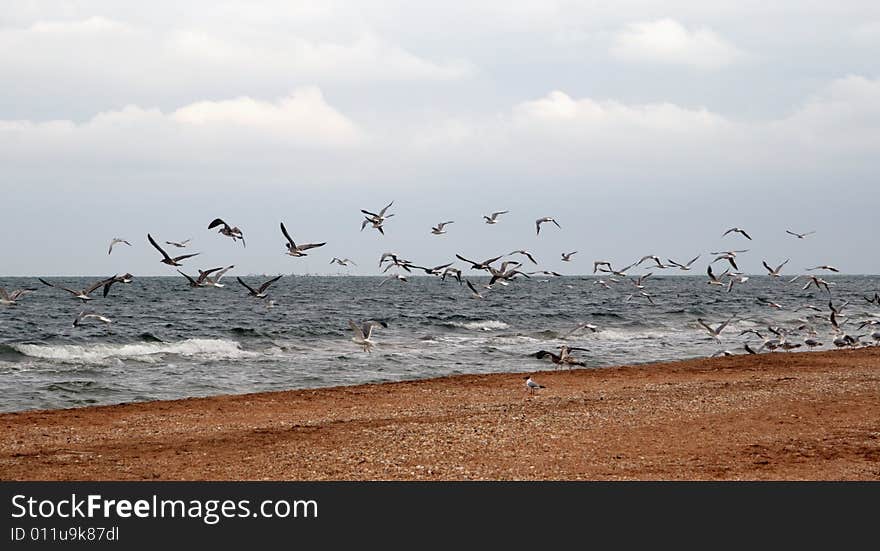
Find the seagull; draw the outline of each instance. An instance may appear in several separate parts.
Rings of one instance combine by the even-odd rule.
[[[347,258],[343,259],[340,259],[336,257],[335,256],[332,260],[331,258],[330,264],[336,263],[342,266],[347,266],[349,262],[350,263],[354,265],[357,265],[354,261]]]
[[[489,270],[491,264],[496,261],[503,257],[500,256],[496,257],[486,260],[482,262],[477,262],[469,260],[465,258],[458,254],[454,255],[459,259],[472,265],[471,268],[473,270]]]
[[[821,265],[811,268],[806,268],[807,271],[817,270],[821,269],[830,271],[835,272],[839,272],[839,269],[833,266],[827,265]]]
[[[834,283],[830,283],[819,277],[813,276],[809,276],[810,280],[802,288],[802,290],[805,290],[814,284],[817,288],[821,290],[821,287],[824,286],[826,291],[830,294],[830,289],[829,285],[837,285]]]
[[[465,280],[467,285],[470,289],[472,293],[471,297],[474,298],[479,299],[483,299],[484,297],[483,295],[479,293],[472,283],[471,284],[470,280]]]
[[[208,225],[208,229],[212,229],[218,226],[224,226],[219,231],[220,234],[230,237],[235,241],[240,238],[244,246],[246,246],[242,231],[237,227],[231,227],[220,218],[216,218]]]
[[[702,255],[698,255],[685,264],[681,264],[670,259],[667,259],[667,262],[674,266],[678,267],[681,270],[686,271],[691,269],[691,265]]]
[[[571,256],[572,256],[578,252],[576,251],[572,251],[574,252],[566,253],[561,253],[562,256],[560,260],[568,262],[571,260]]]
[[[454,221],[445,221],[447,222],[442,222],[433,227],[431,233],[437,235],[445,234],[447,230],[444,230],[444,227],[449,224],[454,223]]]
[[[746,343],[744,344],[744,348],[748,354],[757,354],[757,352],[753,349],[750,347],[748,343]]]
[[[873,297],[874,298],[864,297],[867,302],[870,303],[876,303],[879,307],[880,305],[880,293],[876,292],[875,292]]]
[[[550,357],[550,359],[556,366],[563,365],[571,366],[575,365],[583,367],[587,367],[585,363],[577,360],[572,356],[570,354],[571,351],[578,350],[586,351],[587,349],[575,347],[569,347],[563,344],[560,348],[560,352],[558,355],[552,352],[541,350],[535,353],[535,357],[539,359]]]
[[[524,376],[526,389],[531,393],[538,389],[542,389],[546,388],[546,387],[535,382],[530,376]]]
[[[66,291],[75,297],[84,301],[92,300],[92,297],[87,296],[96,289],[106,284],[108,281],[107,279],[101,280],[93,284],[89,287],[85,289],[77,291],[61,286],[53,284],[41,278],[38,278],[40,282],[48,286],[58,288]]]
[[[622,277],[627,276],[626,271],[636,266],[638,263],[633,263],[618,270],[613,269],[608,263],[608,268],[599,268],[599,271],[613,274]],[[596,264],[594,262],[594,267]]]
[[[536,236],[540,233],[541,224],[551,222],[561,229],[561,227],[556,220],[551,217],[543,217],[535,220],[536,228]]]
[[[461,270],[457,268],[452,267],[448,267],[443,270],[441,277],[441,281],[445,281],[446,277],[450,274],[458,280],[459,284],[463,283],[462,282],[461,274]]]
[[[783,266],[788,263],[790,259],[785,259],[787,260],[783,262],[775,268],[771,268],[766,261],[762,261],[763,266],[769,271],[768,275],[772,278],[776,278],[780,277],[780,271]]]
[[[108,256],[112,251],[113,247],[118,243],[123,243],[129,246],[131,246],[131,242],[130,244],[127,240],[120,238],[116,237],[111,240],[108,251]]]
[[[715,340],[720,340],[720,334],[723,330],[730,322],[734,318],[732,317],[713,328],[710,326],[701,318],[697,320],[699,324],[703,326]]]
[[[222,269],[222,266],[217,268],[212,269],[205,271],[199,270],[199,275],[197,279],[194,279],[190,276],[179,270],[176,271],[184,276],[189,282],[190,286],[194,288],[201,287],[207,287],[211,285],[205,283],[206,278],[212,273]]]
[[[112,320],[96,313],[88,312],[83,311],[78,314],[73,323],[73,327],[77,327],[84,320],[90,318],[94,318],[107,324],[111,324]]]
[[[654,274],[650,271],[648,274],[642,275],[638,277],[634,283],[635,287],[639,289],[644,289],[645,286],[643,282]]]
[[[370,353],[375,343],[371,338],[372,332],[374,327],[379,326],[386,328],[388,327],[387,322],[371,320],[365,322],[359,327],[353,320],[349,320],[349,325],[354,332],[354,336],[352,341],[362,346],[364,351]]]
[[[790,230],[786,230],[786,234],[787,233],[796,237],[800,239],[804,239],[807,236],[816,233],[816,231],[812,231],[804,233],[800,233],[794,232]]]
[[[291,256],[299,257],[308,256],[304,251],[313,248],[320,247],[326,244],[326,242],[311,244],[302,244],[297,246],[287,231],[282,221],[279,225],[284,236],[289,241],[285,245],[287,249],[287,254]]]
[[[202,272],[200,269],[200,279],[204,273],[203,286],[221,288],[225,287],[225,284],[220,283],[221,278],[231,269],[235,266],[231,265],[225,268],[217,270],[215,276],[211,278],[208,274],[212,272]]]
[[[185,248],[187,245],[191,240],[191,238],[179,242],[169,241],[165,241],[165,244],[172,245],[179,248]]]
[[[243,281],[240,277],[236,277],[239,283],[246,288],[249,292],[250,296],[260,299],[266,298],[268,295],[266,291],[270,285],[282,277],[282,275],[279,275],[261,284],[256,290],[251,287]]]
[[[360,210],[365,216],[364,222],[362,222],[361,231],[365,228],[368,223],[371,223],[373,227],[377,229],[384,236],[384,231],[382,226],[386,220],[395,214],[385,214],[388,208],[393,205],[394,200],[387,205],[377,214],[371,212],[363,209]]]
[[[498,221],[498,216],[510,212],[506,210],[504,211],[493,212],[490,216],[483,215],[483,217],[486,221],[485,224],[496,224]]]
[[[415,268],[422,269],[428,275],[433,275],[442,276],[445,270],[451,266],[452,262],[449,263],[432,267],[427,267],[412,265],[408,266],[411,268]]]
[[[514,250],[506,256],[510,256],[514,254],[521,254],[526,256],[533,264],[537,265],[538,263],[530,252],[525,250]]]
[[[586,323],[581,323],[565,334],[564,337],[567,337],[583,329],[588,329],[594,333],[598,331],[598,327],[593,324],[584,322]]]
[[[164,258],[160,262],[164,263],[171,266],[181,266],[180,261],[197,255],[201,253],[194,253],[180,256],[172,258],[159,246],[148,232],[148,239],[151,244],[162,254]]]
[[[709,279],[708,284],[713,285],[723,286],[725,284],[717,278],[714,274],[710,264],[707,268],[707,272]]]
[[[734,227],[729,229],[722,234],[722,237],[732,232],[740,233],[741,234],[745,237],[750,240],[752,239],[743,229],[736,227]]]
[[[17,304],[17,300],[18,300],[30,292],[34,292],[38,289],[20,289],[7,293],[6,289],[0,286],[0,304],[11,306]]]
[[[111,287],[114,283],[122,283],[129,284],[133,279],[133,275],[129,273],[121,275],[121,276],[117,274],[106,280],[103,291],[103,295],[105,298],[108,294]]]
[[[393,273],[395,274],[391,274],[380,283],[379,286],[380,287],[392,280],[399,280],[405,283],[408,282],[406,277],[398,273]]]
[[[783,306],[775,302],[760,297],[756,299],[759,302],[767,305],[773,308],[779,309],[783,309]]]
[[[735,253],[725,252],[716,257],[710,264],[718,261],[719,260],[728,260],[729,264],[733,267],[734,270],[738,270],[738,266],[736,265],[735,258]]]

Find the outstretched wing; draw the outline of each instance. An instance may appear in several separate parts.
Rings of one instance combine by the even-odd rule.
[[[190,276],[186,274],[179,270],[175,270],[182,275],[189,281],[192,286],[197,286],[198,284],[196,280],[195,280]]]
[[[193,253],[191,254],[183,255],[170,259],[174,262],[178,262],[187,258],[193,257],[201,253]]]
[[[212,229],[220,225],[227,226],[228,228],[228,226],[222,219],[218,218],[216,218],[208,225],[208,229]]]
[[[166,260],[173,261],[169,256],[159,245],[151,236],[148,232],[148,239],[151,244],[161,253]]]
[[[326,244],[326,242],[321,242],[323,243],[309,244],[304,244],[299,246],[300,251],[301,250],[306,250],[308,249],[320,247]]]
[[[291,248],[296,248],[296,245],[292,238],[291,238],[284,225],[281,221],[280,226],[281,230],[284,236],[288,241]]]
[[[239,277],[236,277],[237,281],[243,286],[251,292],[249,293],[256,295],[258,291],[256,291],[246,283]]]
[[[353,320],[349,320],[349,325],[351,329],[352,329],[354,333],[356,338],[360,338],[361,340],[365,340],[365,336],[364,332],[361,327],[358,326]]]
[[[264,292],[270,285],[282,277],[282,275],[279,275],[265,282],[260,286],[258,290],[259,292],[260,293]]]

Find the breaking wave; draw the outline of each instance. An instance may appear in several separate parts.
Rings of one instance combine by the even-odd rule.
[[[176,343],[151,342],[147,343],[76,345],[55,345],[15,344],[9,346],[20,353],[29,357],[75,363],[99,363],[109,359],[140,359],[149,361],[159,355],[171,354],[189,357],[203,357],[209,359],[234,359],[254,356],[258,353],[242,350],[238,342],[221,339],[187,339]]]

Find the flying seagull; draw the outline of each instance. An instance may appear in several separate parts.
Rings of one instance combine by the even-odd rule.
[[[8,306],[15,305],[20,298],[31,292],[35,292],[37,289],[20,289],[7,293],[6,289],[0,286],[0,304],[6,305]]]
[[[506,210],[504,211],[492,212],[490,216],[483,215],[486,224],[497,224],[499,220],[497,219],[501,215],[510,212]]]
[[[371,338],[374,327],[380,326],[385,328],[389,327],[387,323],[383,321],[369,320],[358,326],[353,320],[349,320],[349,325],[354,333],[354,337],[352,337],[352,341],[362,346],[364,351],[370,353],[375,343]]]
[[[530,376],[524,377],[526,390],[531,393],[538,389],[542,389],[546,388],[546,387],[535,382]]]
[[[788,230],[785,232],[796,237],[800,239],[804,239],[807,236],[816,233],[816,231],[812,231],[804,233],[799,233]]]
[[[811,268],[806,268],[807,271],[820,270],[820,269],[835,272],[839,272],[839,269],[833,266],[827,265],[821,265]]]
[[[462,261],[470,263],[472,270],[489,270],[491,264],[501,258],[501,255],[481,262],[477,262],[469,260],[458,254],[454,255]]]
[[[296,245],[284,226],[283,221],[280,224],[281,231],[288,242],[284,245],[288,248],[287,254],[291,256],[299,257],[308,256],[304,251],[313,248],[321,247],[327,242]]]
[[[578,252],[576,251],[572,251],[574,252],[566,253],[561,253],[562,257],[561,258],[562,261],[566,261],[567,262],[571,261],[571,256],[572,256]]]
[[[686,271],[691,269],[691,265],[702,255],[698,255],[685,264],[681,264],[670,259],[667,259],[667,262],[674,266],[678,267],[681,270]]]
[[[333,257],[330,262],[330,264],[331,264],[335,263],[342,266],[348,266],[349,262],[350,263],[354,265],[357,265],[354,261],[347,258],[343,259],[337,258],[338,257]]]
[[[447,230],[444,230],[444,227],[449,224],[454,223],[454,221],[446,221],[439,223],[433,227],[431,233],[437,235],[445,234]]]
[[[538,263],[530,252],[526,250],[514,250],[506,256],[510,256],[514,254],[521,254],[527,257],[533,264],[537,265]]]
[[[535,225],[536,223],[536,235],[539,235],[541,226],[544,223],[551,222],[561,229],[561,227],[556,220],[551,217],[543,217],[536,220]]]
[[[191,238],[179,242],[169,241],[165,241],[165,244],[172,245],[179,248],[185,248],[187,245],[191,240]]]
[[[367,224],[372,224],[372,227],[376,228],[383,236],[384,234],[383,225],[386,220],[395,214],[385,214],[388,208],[393,205],[394,200],[382,209],[378,214],[362,209],[360,210],[365,216],[365,220],[362,222],[361,231],[365,228]]]
[[[118,243],[123,243],[129,246],[131,246],[131,245],[127,240],[120,238],[116,237],[111,240],[108,251],[108,256],[112,251],[114,246]]]
[[[723,330],[729,324],[733,317],[719,324],[714,328],[710,326],[701,318],[697,320],[699,324],[705,328],[714,339],[720,340],[720,334]]]
[[[194,279],[190,276],[179,270],[176,270],[187,279],[191,287],[196,288],[201,287],[205,287],[214,286],[213,282],[211,283],[205,283],[209,275],[222,269],[222,267],[218,267],[204,271],[199,269],[199,274],[198,278]]]
[[[168,255],[156,242],[148,232],[148,239],[151,244],[163,255],[163,259],[159,261],[171,266],[181,266],[180,261],[200,254],[201,253],[195,253],[178,256],[173,258]]]
[[[221,218],[216,218],[208,225],[208,229],[212,229],[218,226],[222,226],[218,233],[230,237],[235,241],[240,238],[244,246],[246,246],[242,231],[237,227],[232,227],[225,222]]]
[[[73,323],[73,327],[78,327],[84,319],[94,318],[107,324],[111,324],[112,320],[104,316],[91,312],[87,312],[83,311],[78,314]]]
[[[249,292],[250,296],[260,299],[266,298],[268,295],[266,291],[270,285],[282,277],[282,275],[279,275],[261,284],[256,290],[244,282],[240,277],[236,277],[239,283],[246,288]]]
[[[742,234],[745,237],[750,240],[752,240],[752,239],[745,230],[742,229],[737,227],[733,227],[725,231],[722,235],[722,237],[727,235],[728,234],[733,232]]]
[[[480,294],[471,282],[472,281],[465,279],[466,283],[472,293],[471,297],[474,298],[478,299],[482,299],[485,297],[481,294]]]
[[[82,290],[74,290],[58,285],[49,282],[41,278],[38,278],[40,282],[48,286],[58,288],[68,292],[76,298],[80,299],[84,302],[93,299],[88,295],[96,289],[106,284],[108,281],[107,279],[101,280]]]
[[[127,273],[120,276],[117,274],[105,280],[103,292],[103,296],[106,297],[108,294],[112,285],[115,283],[123,283],[128,284],[133,280],[133,276],[131,273]]]
[[[772,268],[768,265],[766,261],[762,261],[763,266],[769,271],[768,275],[772,278],[776,278],[780,277],[780,271],[783,266],[788,263],[790,259],[786,259],[786,260],[776,267]]]

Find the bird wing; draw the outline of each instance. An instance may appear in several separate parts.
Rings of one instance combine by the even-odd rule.
[[[775,271],[765,262],[767,261],[762,261],[763,266],[768,270],[768,272],[772,273]]]
[[[363,329],[356,324],[353,320],[349,320],[349,325],[355,334],[355,337],[364,340],[366,339]]]
[[[165,259],[170,261],[174,261],[156,242],[151,236],[148,232],[148,239],[151,244],[162,254]]]
[[[263,293],[270,285],[282,277],[282,275],[279,275],[267,281],[262,284],[261,285],[258,290],[259,293]]]
[[[475,295],[479,295],[479,293],[474,286],[470,281],[471,280],[466,280],[466,283]]]
[[[228,223],[227,225],[222,219],[218,218],[216,218],[208,225],[208,229],[212,229],[220,225],[224,225],[222,226],[228,227]]]
[[[197,286],[198,282],[188,275],[179,270],[175,270],[182,275],[190,282],[192,286]]]
[[[304,244],[299,246],[299,250],[306,250],[308,249],[320,247],[326,244],[326,242],[321,242],[323,243],[308,244]]]
[[[236,277],[237,281],[243,286],[248,289],[251,293],[252,294],[256,295],[257,293],[254,289],[244,282],[240,277]]]
[[[1,297],[5,300],[9,301],[10,300],[15,300],[10,298],[10,296],[5,289],[6,288],[0,287],[0,297]]]
[[[712,334],[716,334],[716,331],[707,324],[701,319],[699,319],[696,321]]]
[[[92,292],[96,289],[104,285],[109,281],[113,280],[114,279],[112,276],[111,278],[107,278],[94,283],[84,291],[86,295]]]
[[[549,220],[554,223],[557,227],[561,229],[561,225],[554,219]]]
[[[392,206],[394,201],[392,201],[381,210],[379,214],[379,217],[383,217],[385,214],[385,213],[390,206]]]
[[[193,254],[188,254],[179,256],[172,259],[169,259],[175,262],[177,262],[184,259],[196,256],[197,255],[201,253],[191,253]]]
[[[281,221],[280,226],[281,230],[284,236],[288,241],[290,245],[292,248],[296,248],[296,245],[292,238],[291,238],[284,225]]]
[[[233,266],[235,265],[231,265],[217,272],[216,280],[215,281],[219,282],[221,278],[225,275],[226,272],[235,267]]]
[[[475,266],[479,264],[471,260],[469,260],[458,254],[454,255],[459,259],[463,261],[467,262]]]

